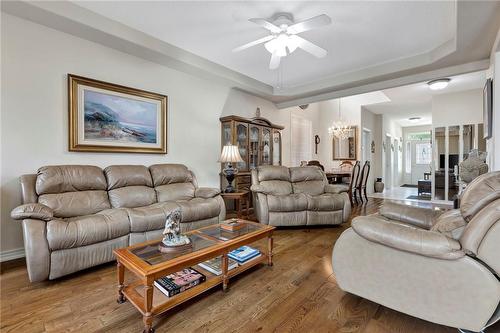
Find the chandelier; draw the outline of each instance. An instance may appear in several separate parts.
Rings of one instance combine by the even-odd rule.
[[[334,122],[333,122],[332,126],[328,128],[328,130],[329,134],[334,136],[338,138],[340,140],[344,140],[348,139],[351,135],[351,126],[346,123],[342,120],[341,113],[341,100],[339,97],[339,120]]]

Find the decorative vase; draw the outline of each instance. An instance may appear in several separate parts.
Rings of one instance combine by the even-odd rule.
[[[375,183],[374,184],[374,189],[376,193],[380,193],[383,192],[384,188],[384,183],[382,182],[382,178],[377,178]]]

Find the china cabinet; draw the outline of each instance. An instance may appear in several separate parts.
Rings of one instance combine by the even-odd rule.
[[[238,173],[235,177],[235,187],[236,191],[248,190],[251,184],[250,175],[250,170],[262,165],[281,165],[282,159],[282,143],[281,132],[285,127],[277,125],[264,118],[258,117],[249,119],[233,115],[220,118],[221,124],[221,147],[228,144],[237,145],[243,161],[234,166],[238,169]],[[226,180],[221,176],[221,188],[224,188]],[[225,167],[221,164],[221,168]]]

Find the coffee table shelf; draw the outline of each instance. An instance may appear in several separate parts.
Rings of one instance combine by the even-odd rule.
[[[247,226],[236,234],[218,230],[219,226],[215,225],[199,229],[186,233],[192,240],[194,250],[176,255],[159,253],[157,246],[161,240],[151,241],[116,250],[114,252],[117,259],[119,304],[128,299],[143,316],[144,332],[154,332],[152,325],[153,317],[162,313],[216,286],[222,285],[224,292],[228,287],[229,279],[255,266],[265,262],[272,266],[272,234],[274,227],[253,222],[242,220]],[[206,281],[179,294],[168,297],[152,284],[159,278],[191,266],[206,275]],[[250,244],[264,238],[268,238],[268,246],[267,251],[260,250],[260,256],[228,271],[228,253],[241,246]],[[198,264],[207,260],[221,255],[222,265],[222,274],[218,276],[202,268]],[[125,271],[131,272],[137,279],[125,285],[124,279]]]

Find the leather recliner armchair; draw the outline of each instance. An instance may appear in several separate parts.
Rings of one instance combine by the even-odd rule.
[[[23,204],[10,212],[13,219],[22,220],[27,265],[29,277],[32,282],[57,278],[90,267],[114,260],[113,250],[141,242],[161,238],[167,214],[174,209],[180,207],[182,212],[181,232],[220,222],[225,219],[225,206],[218,189],[198,187],[195,175],[185,166],[180,164],[159,164],[148,167],[140,165],[115,165],[102,169],[96,166],[80,165],[47,166],[39,169],[37,175],[25,175],[21,177]]]
[[[444,212],[390,203],[384,204],[378,215],[358,217],[353,220],[352,227],[343,232],[333,248],[333,271],[341,289],[393,309],[431,322],[476,332],[488,327],[500,319],[500,171],[481,175],[468,185],[461,198],[461,208]]]
[[[349,218],[351,208],[347,192],[348,186],[328,184],[325,173],[318,166],[296,167],[289,168],[282,166],[260,166],[251,172],[252,184],[251,188],[256,216],[260,223],[276,226],[286,226],[332,224],[341,224]]]

